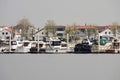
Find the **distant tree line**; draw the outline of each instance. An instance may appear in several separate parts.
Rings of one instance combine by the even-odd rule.
[[[36,27],[32,25],[28,19],[26,18],[24,18],[20,20],[17,25],[13,27],[13,29],[19,31],[17,32],[21,33],[21,36],[25,39],[29,39],[28,33],[29,35],[28,31],[31,29],[35,29]],[[51,33],[55,38],[57,29],[57,24],[52,20],[47,20],[47,22],[45,24],[44,29],[46,30],[46,34],[47,38]],[[75,23],[72,25],[67,25],[65,29],[65,33],[70,35],[68,36],[72,39],[77,40],[78,38],[77,31],[77,27],[76,29],[77,25]],[[97,29],[98,29],[97,25],[91,25],[89,26],[94,26],[94,28],[87,29],[87,33],[88,37],[93,34],[97,35],[95,34],[97,34]],[[118,23],[113,23],[111,24],[112,28],[113,29],[111,29],[114,35],[116,34],[116,30],[119,29],[120,29],[120,25],[119,27]],[[31,31],[32,33],[32,30]]]

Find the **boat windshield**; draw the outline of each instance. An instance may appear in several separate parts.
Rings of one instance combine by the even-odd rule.
[[[17,45],[17,42],[15,41],[11,41],[11,45]],[[9,41],[4,42],[7,44],[5,45],[9,45]]]
[[[62,41],[52,41],[52,44],[50,45],[55,46],[60,46],[61,42]]]
[[[43,47],[43,44],[39,44],[39,47]],[[38,44],[36,44],[36,47],[38,47]]]
[[[67,47],[67,44],[61,44],[61,47]]]
[[[11,44],[12,45],[17,45],[17,42],[16,41],[12,41]]]
[[[29,42],[25,42],[24,41],[23,46],[28,46],[29,44]]]

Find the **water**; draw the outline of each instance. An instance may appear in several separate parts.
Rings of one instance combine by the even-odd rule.
[[[39,54],[35,55],[29,54],[20,54],[14,55],[16,54],[8,55],[4,55],[0,54],[0,80],[120,80],[120,55],[118,54],[112,54],[114,55],[106,54],[87,54],[89,55],[81,54],[51,54]]]

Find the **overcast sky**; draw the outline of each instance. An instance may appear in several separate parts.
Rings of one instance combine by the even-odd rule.
[[[5,25],[9,26],[13,26],[17,24],[19,20],[23,18],[24,16],[29,19],[29,20],[34,26],[39,27],[44,26],[47,20],[53,20],[59,25],[64,25],[71,24],[75,23],[79,25],[89,24],[102,25],[108,25],[114,23],[112,22],[116,22],[120,24],[120,5],[120,0],[0,0],[0,26]]]

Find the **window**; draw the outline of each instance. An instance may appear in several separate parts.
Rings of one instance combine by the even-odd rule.
[[[9,35],[8,37],[7,35],[6,39],[10,39]]]
[[[58,33],[57,36],[63,36],[63,34],[62,33]]]
[[[62,41],[52,41],[52,44],[50,45],[55,46],[60,46],[61,42]]]
[[[62,28],[57,28],[57,31],[64,31],[66,29]]]
[[[12,45],[17,45],[17,42],[16,41],[12,41],[11,44]]]
[[[67,44],[61,44],[61,47],[67,47]]]
[[[111,32],[108,33],[111,34]]]
[[[25,47],[29,45],[29,42],[25,42],[24,41],[23,46],[25,46]]]
[[[85,29],[80,29],[81,32],[85,32]]]
[[[8,32],[6,32],[6,35],[8,35]]]
[[[4,35],[4,32],[2,32],[2,35]]]

